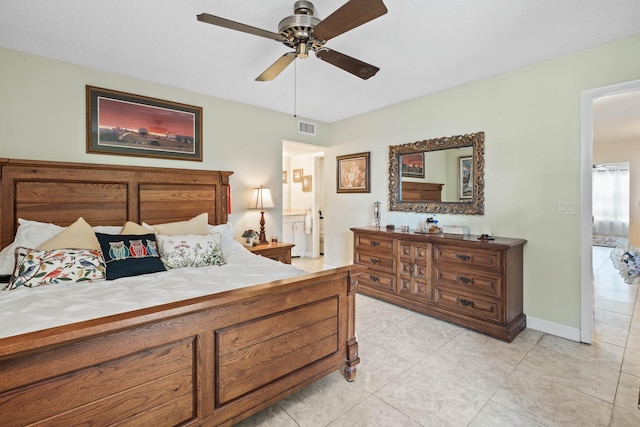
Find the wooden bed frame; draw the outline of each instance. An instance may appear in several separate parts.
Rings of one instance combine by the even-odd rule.
[[[44,425],[142,425],[232,425],[335,370],[342,370],[347,380],[353,381],[359,360],[355,329],[355,297],[359,267],[347,266],[288,279],[268,282],[259,285],[0,339],[0,425],[5,426]],[[0,241],[2,248],[12,242],[19,218],[69,225],[82,215],[91,225],[120,225],[127,221],[156,223],[188,219],[206,211],[213,225],[227,222],[228,172],[0,159]]]

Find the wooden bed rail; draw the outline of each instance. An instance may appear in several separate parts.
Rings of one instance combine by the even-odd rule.
[[[106,425],[124,422],[146,425],[231,425],[337,369],[341,370],[347,380],[354,380],[359,359],[355,331],[355,294],[360,267],[349,266],[117,315],[0,340],[0,417],[4,426],[38,423],[67,426],[85,422]]]

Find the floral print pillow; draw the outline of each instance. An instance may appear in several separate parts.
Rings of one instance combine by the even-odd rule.
[[[15,250],[16,262],[15,270],[6,290],[12,290],[21,286],[32,287],[70,282],[79,282],[96,280],[105,278],[105,263],[101,251],[86,249],[72,249],[38,250],[19,247]]]
[[[224,265],[226,262],[221,247],[221,240],[222,236],[219,232],[206,235],[156,235],[160,258],[167,269],[187,267],[198,267],[216,265]]]

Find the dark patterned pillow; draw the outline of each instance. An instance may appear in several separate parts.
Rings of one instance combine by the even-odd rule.
[[[158,255],[155,234],[152,233],[143,235],[113,235],[100,233],[96,233],[106,265],[106,280],[112,280],[123,277],[133,276],[157,272],[166,270]]]

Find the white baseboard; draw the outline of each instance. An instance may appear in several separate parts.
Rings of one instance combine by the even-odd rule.
[[[531,316],[527,316],[527,327],[533,329],[546,333],[578,342],[580,342],[580,335],[581,337],[580,329],[536,318]]]

